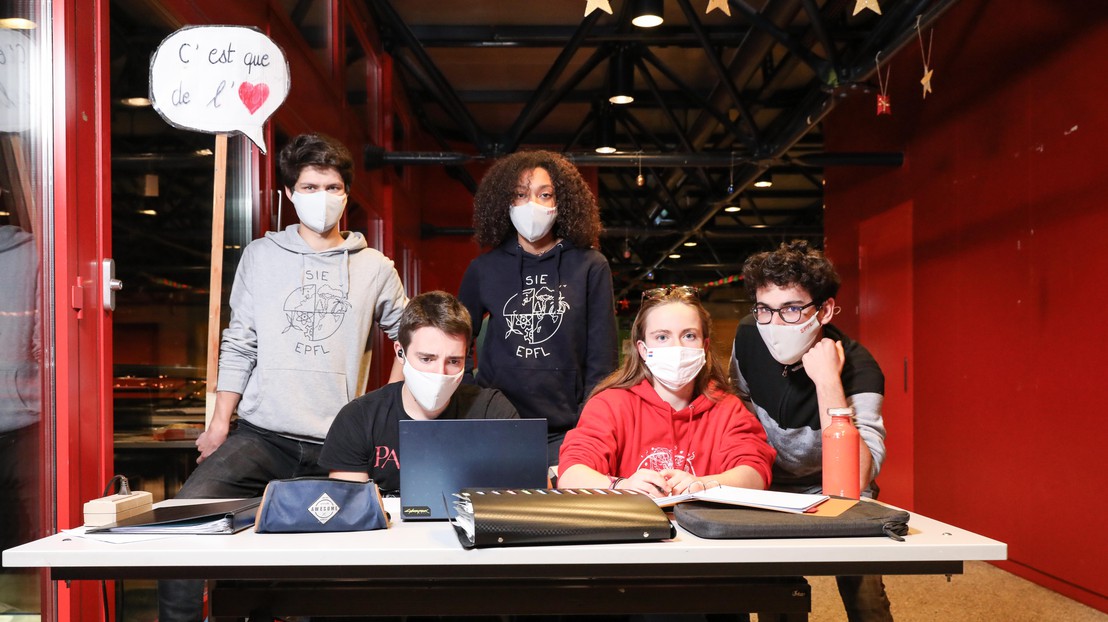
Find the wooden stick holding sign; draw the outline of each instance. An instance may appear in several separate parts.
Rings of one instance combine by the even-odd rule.
[[[276,44],[257,29],[239,26],[194,26],[180,29],[164,39],[150,60],[150,97],[154,109],[170,124],[179,128],[216,134],[212,216],[211,261],[206,370],[206,425],[210,424],[214,412],[220,340],[225,207],[226,199],[228,134],[236,131],[245,135],[265,154],[263,125],[286,98],[290,85],[289,69],[284,53]]]
[[[215,136],[211,250],[208,326],[207,337],[206,385],[205,427],[210,424],[214,412],[218,371],[218,360],[220,341],[223,264],[225,210],[227,168],[226,170],[228,137],[226,133],[220,133]]]

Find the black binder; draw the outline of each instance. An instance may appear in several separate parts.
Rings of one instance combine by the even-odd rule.
[[[540,545],[653,541],[674,538],[676,531],[663,510],[648,496],[632,492],[601,489],[571,489],[559,490],[537,489],[464,489],[456,498],[454,506],[457,511],[452,523],[463,546],[468,549],[522,545]]]
[[[185,505],[177,505],[158,507],[151,510],[117,522],[89,529],[85,533],[173,534],[188,535],[211,534],[232,534],[247,528],[254,524],[261,497],[249,499],[224,500]]]
[[[759,509],[700,502],[678,504],[674,513],[678,525],[699,537],[714,539],[801,538],[884,536],[901,541],[908,532],[909,512],[868,500],[860,500],[839,516],[823,516],[785,513]]]

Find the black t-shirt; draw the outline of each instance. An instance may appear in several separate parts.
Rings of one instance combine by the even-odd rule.
[[[398,452],[399,420],[412,420],[404,411],[402,401],[402,382],[395,382],[357,398],[342,408],[336,417],[328,433],[318,463],[325,469],[339,471],[366,472],[378,485],[383,494],[396,494],[399,490],[400,457]],[[463,384],[457,388],[447,407],[436,419],[519,419],[517,411],[500,391]]]

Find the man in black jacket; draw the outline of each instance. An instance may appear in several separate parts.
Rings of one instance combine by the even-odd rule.
[[[743,401],[762,423],[770,443],[777,451],[771,490],[816,494],[822,491],[822,429],[830,423],[829,408],[852,407],[862,442],[859,460],[860,489],[863,496],[877,497],[876,476],[885,457],[885,431],[881,413],[884,385],[883,373],[870,353],[829,322],[839,310],[834,301],[841,281],[831,262],[802,240],[782,244],[776,251],[755,254],[746,261],[743,271],[744,285],[754,304],[751,315],[740,322],[733,348],[730,376]],[[836,577],[849,620],[892,620],[881,576]]]

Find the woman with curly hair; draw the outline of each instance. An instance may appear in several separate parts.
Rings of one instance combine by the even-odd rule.
[[[605,257],[595,249],[601,228],[597,201],[576,167],[559,154],[546,151],[518,152],[496,161],[482,180],[474,198],[475,239],[484,247],[493,247],[468,265],[458,296],[473,318],[475,340],[485,332],[475,370],[472,354],[466,364],[477,384],[502,390],[523,417],[548,419],[548,462],[554,466],[565,433],[576,425],[582,405],[594,386],[617,366],[617,344],[611,271]],[[482,318],[487,317],[487,327],[482,331]]]

